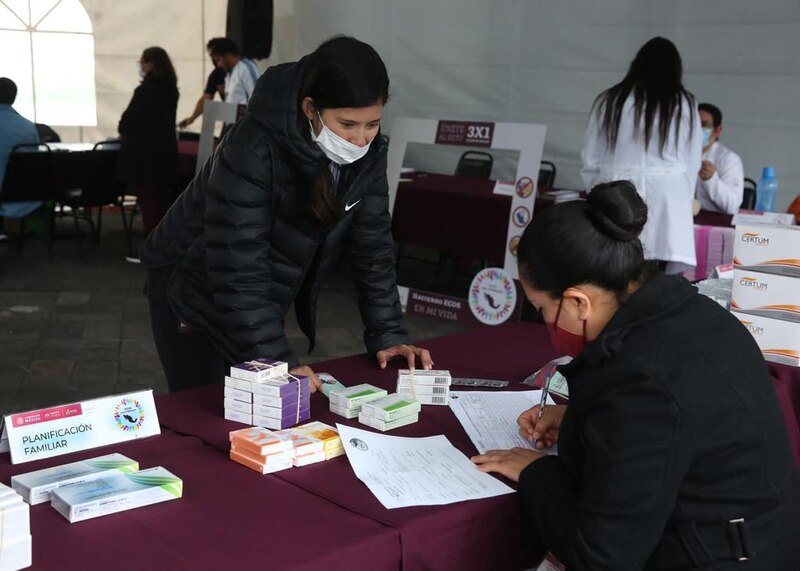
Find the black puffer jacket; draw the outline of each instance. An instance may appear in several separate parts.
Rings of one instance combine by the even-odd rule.
[[[321,230],[306,212],[310,182],[325,157],[321,151],[302,137],[297,122],[297,103],[304,65],[303,61],[272,67],[260,78],[248,106],[248,115],[233,127],[201,171],[142,246],[141,259],[150,268],[175,267],[167,290],[170,303],[180,321],[209,334],[222,353],[233,362],[264,356],[282,359],[295,366],[298,362],[288,345],[284,332],[284,317],[293,299],[300,327],[314,345],[316,303],[322,279],[343,242],[354,270],[367,352],[372,352],[408,341],[395,281],[393,241],[391,236],[386,173],[386,140],[382,137],[375,138],[366,157],[343,169],[337,195],[343,207],[341,220],[328,232]]]

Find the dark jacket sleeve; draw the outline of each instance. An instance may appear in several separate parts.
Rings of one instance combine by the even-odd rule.
[[[272,169],[268,146],[259,141],[240,144],[234,137],[224,143],[215,160],[207,180],[205,215],[207,277],[211,295],[221,321],[217,325],[233,348],[233,354],[228,356],[237,362],[258,357],[270,357],[286,361],[293,367],[299,363],[290,348],[284,333],[282,311],[271,295],[272,280],[270,273],[269,256],[273,225],[272,186]]]
[[[524,470],[519,480],[519,488],[525,511],[550,549],[569,569],[614,570],[643,568],[648,557],[659,543],[666,525],[675,507],[679,488],[690,462],[692,446],[677,406],[668,393],[646,372],[618,365],[605,374],[625,376],[625,382],[616,384],[619,388],[608,391],[578,418],[574,416],[568,421],[575,423],[583,459],[578,488],[558,457],[548,457],[533,463]]]
[[[152,127],[151,110],[157,105],[156,94],[150,87],[143,83],[135,89],[131,100],[122,115],[118,124],[118,133],[124,138],[135,137],[141,133]]]
[[[348,240],[349,257],[355,274],[359,308],[364,326],[364,340],[367,351],[371,354],[394,345],[408,343],[409,339],[397,289],[395,270],[394,244],[391,232],[391,223],[388,207],[388,185],[386,175],[386,161],[384,156],[377,167],[381,174],[362,199],[363,203],[356,209]]]

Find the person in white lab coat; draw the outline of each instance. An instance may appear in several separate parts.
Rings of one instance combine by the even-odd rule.
[[[702,134],[694,96],[683,87],[681,57],[675,45],[665,38],[656,37],[650,40],[639,50],[623,80],[600,94],[594,102],[588,123],[582,154],[582,175],[586,190],[598,184],[615,180],[629,180],[634,184],[648,207],[648,220],[641,235],[646,259],[657,260],[671,272],[696,265],[692,208],[695,184],[701,161]]]
[[[702,163],[696,185],[696,197],[702,210],[735,214],[739,209],[743,200],[744,186],[744,174],[742,161],[738,155],[720,143],[719,138],[722,131],[722,114],[720,108],[708,103],[701,103],[698,108],[703,134],[703,148]]]

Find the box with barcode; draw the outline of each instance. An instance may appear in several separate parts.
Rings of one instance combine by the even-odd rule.
[[[406,369],[401,369],[398,373],[398,383],[412,383],[416,385],[436,385],[449,386],[451,383],[451,376],[449,371],[445,370],[430,370],[416,369],[413,371]]]
[[[259,358],[234,365],[230,369],[230,376],[236,378],[253,382],[258,382],[282,377],[288,374],[288,364],[284,362],[266,358]]]
[[[363,404],[361,414],[386,422],[390,422],[408,415],[416,414],[420,412],[421,408],[420,402],[412,398],[406,396],[395,394]]]
[[[420,395],[426,395],[430,396],[437,395],[445,395],[449,394],[450,386],[432,385],[418,385],[410,383],[406,383],[398,382],[397,389],[397,393],[400,394],[409,396]]]
[[[414,396],[415,400],[419,401],[421,405],[432,405],[449,406],[449,390],[448,393],[443,395],[422,395],[418,394]],[[402,395],[404,393],[398,393]]]

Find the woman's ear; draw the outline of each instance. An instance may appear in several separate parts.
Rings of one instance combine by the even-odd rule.
[[[313,99],[309,97],[304,97],[301,102],[301,108],[305,116],[309,121],[313,121],[316,117],[316,108]]]
[[[587,320],[592,311],[593,307],[591,298],[582,289],[575,287],[571,287],[564,291],[563,296],[566,305],[570,305],[574,315],[576,314],[579,319],[584,321]]]

